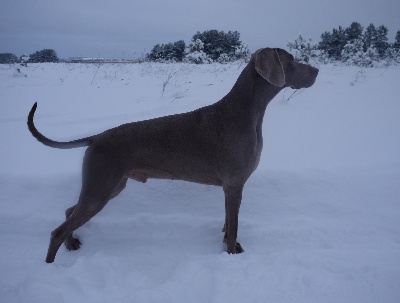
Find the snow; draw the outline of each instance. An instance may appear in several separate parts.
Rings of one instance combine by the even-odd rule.
[[[51,231],[64,221],[64,210],[76,202],[80,188],[80,168],[84,149],[60,150],[49,148],[37,142],[26,129],[26,116],[34,102],[39,102],[35,119],[38,129],[51,138],[58,140],[70,140],[93,134],[123,123],[188,111],[213,103],[225,95],[233,85],[244,66],[238,63],[225,65],[157,64],[28,64],[28,67],[0,65],[0,134],[1,142],[0,165],[0,242],[0,302],[278,302],[400,302],[400,127],[398,93],[399,67],[364,69],[358,67],[323,65],[314,87],[299,91],[284,89],[268,106],[264,122],[264,149],[259,167],[246,184],[239,221],[239,240],[246,251],[241,255],[227,255],[222,246],[224,211],[223,193],[221,188],[177,181],[150,180],[145,184],[132,181],[122,193],[108,204],[105,209],[77,232],[83,244],[80,250],[70,253],[62,246],[53,264],[44,263]],[[25,77],[15,77],[17,67]]]

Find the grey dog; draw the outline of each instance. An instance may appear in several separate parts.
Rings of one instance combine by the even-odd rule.
[[[225,209],[224,240],[227,252],[235,254],[245,251],[237,241],[238,218],[244,184],[257,167],[259,162],[263,144],[262,131],[262,122],[267,105],[283,88],[288,87],[296,89],[309,87],[313,85],[318,74],[318,69],[295,61],[292,55],[282,49],[264,48],[254,53],[229,93],[218,102],[191,112],[124,124],[93,136],[67,142],[58,142],[47,138],[36,129],[33,120],[37,106],[36,102],[28,115],[28,127],[33,136],[42,143],[53,148],[66,149],[88,146],[83,160],[82,175],[82,188],[77,204],[66,210],[66,221],[52,232],[46,262],[53,263],[58,250],[63,242],[69,250],[79,249],[81,242],[71,234],[103,209],[109,200],[115,197],[125,188],[128,178],[144,183],[150,178],[175,179],[223,187],[225,198]]]

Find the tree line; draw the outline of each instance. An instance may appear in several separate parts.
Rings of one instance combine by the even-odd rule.
[[[200,64],[215,62],[224,63],[242,59],[247,60],[250,56],[250,52],[240,39],[240,34],[236,31],[229,31],[227,32],[215,30],[208,30],[203,32],[197,32],[192,38],[188,45],[182,39],[176,42],[164,44],[156,44],[146,56],[147,61],[168,62],[184,62]]]
[[[197,32],[187,46],[183,39],[172,43],[162,44],[156,44],[152,49],[145,57],[145,61],[170,62],[184,62],[201,64],[215,62],[224,63],[242,59],[247,60],[250,56],[250,52],[240,39],[240,34],[236,31],[229,31],[227,32],[215,30],[210,30],[202,32]],[[29,63],[52,62],[60,62],[56,52],[52,49],[43,49],[27,56],[25,55],[18,58],[15,54],[7,53],[0,54],[0,63],[11,63],[24,62]]]
[[[24,55],[19,58],[14,54],[10,53],[0,53],[0,63],[4,64],[15,63],[21,63],[19,62],[28,63],[33,63],[54,62],[59,62],[59,59],[55,50],[51,49],[42,49],[44,50],[37,51],[33,53],[28,56]]]
[[[288,43],[288,47],[298,61],[304,62],[317,61],[324,63],[333,62],[341,62],[347,65],[355,65],[359,66],[370,67],[383,64],[387,65],[400,63],[400,31],[397,31],[394,43],[390,43],[387,36],[389,31],[387,27],[383,25],[377,27],[372,23],[365,28],[359,22],[353,22],[349,27],[345,28],[341,27],[335,28],[331,31],[326,31],[321,34],[321,41],[318,43],[313,43],[311,39],[304,39],[301,35],[293,42]]]
[[[372,23],[365,28],[359,22],[354,22],[347,28],[340,27],[321,33],[321,40],[316,44],[310,39],[306,39],[301,35],[294,41],[287,44],[290,51],[295,57],[296,61],[303,62],[318,61],[319,63],[340,62],[349,65],[369,67],[380,65],[400,64],[400,31],[397,31],[394,42],[390,43],[387,36],[389,31],[387,27],[383,25],[377,27]],[[249,60],[250,52],[240,39],[240,34],[236,31],[228,31],[209,30],[202,32],[197,32],[187,45],[183,39],[172,43],[156,44],[145,57],[145,61],[168,62],[184,62],[200,64],[215,62],[224,63],[239,60]],[[60,62],[56,52],[52,49],[44,49],[28,56],[24,55],[19,58],[15,55],[10,53],[0,53],[0,63],[36,62]]]

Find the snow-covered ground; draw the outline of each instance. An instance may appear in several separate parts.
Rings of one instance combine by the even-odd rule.
[[[26,128],[26,115],[36,100],[39,106],[34,121],[41,132],[56,140],[70,140],[93,134],[123,123],[192,110],[217,101],[229,91],[243,67],[239,64],[221,65],[151,64],[129,65],[31,64],[27,67],[0,65],[0,200],[0,302],[97,302],[275,302],[380,302],[391,303],[400,302],[400,135],[399,68],[360,69],[356,67],[322,66],[315,86],[302,91],[284,90],[268,105],[264,125],[265,145],[260,165],[246,185],[239,220],[239,240],[246,251],[241,255],[229,255],[223,251],[221,231],[224,219],[223,193],[220,188],[176,181],[149,180],[145,185],[131,180],[125,190],[91,221],[77,231],[83,243],[81,250],[69,252],[62,246],[53,264],[44,263],[51,231],[64,221],[64,209],[76,203],[80,188],[80,168],[84,149],[60,150],[49,148],[37,142]]]

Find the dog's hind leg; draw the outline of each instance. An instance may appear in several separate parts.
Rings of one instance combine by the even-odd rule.
[[[69,234],[64,242],[65,245],[68,250],[78,250],[82,244],[78,238],[71,233],[72,234]],[[119,194],[125,187],[127,182],[127,178],[123,178],[119,183],[113,192],[111,196],[110,200],[119,195]],[[74,205],[66,210],[65,212],[66,216],[66,220],[71,216],[75,209],[77,205]]]
[[[122,178],[121,180],[116,187],[113,192],[111,196],[110,200],[114,198],[119,195],[126,186],[126,185],[128,178],[126,177]]]
[[[64,241],[73,241],[72,232],[77,229],[83,225],[87,222],[103,208],[107,202],[106,200],[101,201],[97,200],[95,204],[91,205],[96,205],[96,207],[89,207],[94,200],[88,200],[85,198],[80,200],[75,208],[74,212],[69,216],[67,220],[51,233],[50,243],[46,260],[47,263],[51,263],[54,262],[55,257],[59,248]]]
[[[71,234],[69,234],[64,242],[65,245],[68,250],[75,250],[79,249],[81,244],[82,244],[79,239],[79,238],[73,236],[72,232]],[[66,210],[65,212],[66,216],[66,220],[71,216],[75,209],[77,205],[74,205]]]
[[[87,222],[94,216],[103,209],[107,202],[123,189],[124,185],[122,173],[115,169],[116,165],[106,160],[110,159],[101,153],[95,153],[87,152],[85,156],[83,174],[82,190],[77,204],[66,211],[66,221],[51,233],[51,238],[46,261],[48,263],[53,263],[57,252],[63,242],[66,242],[67,248],[78,249],[80,243],[78,239],[73,238],[72,233]]]

